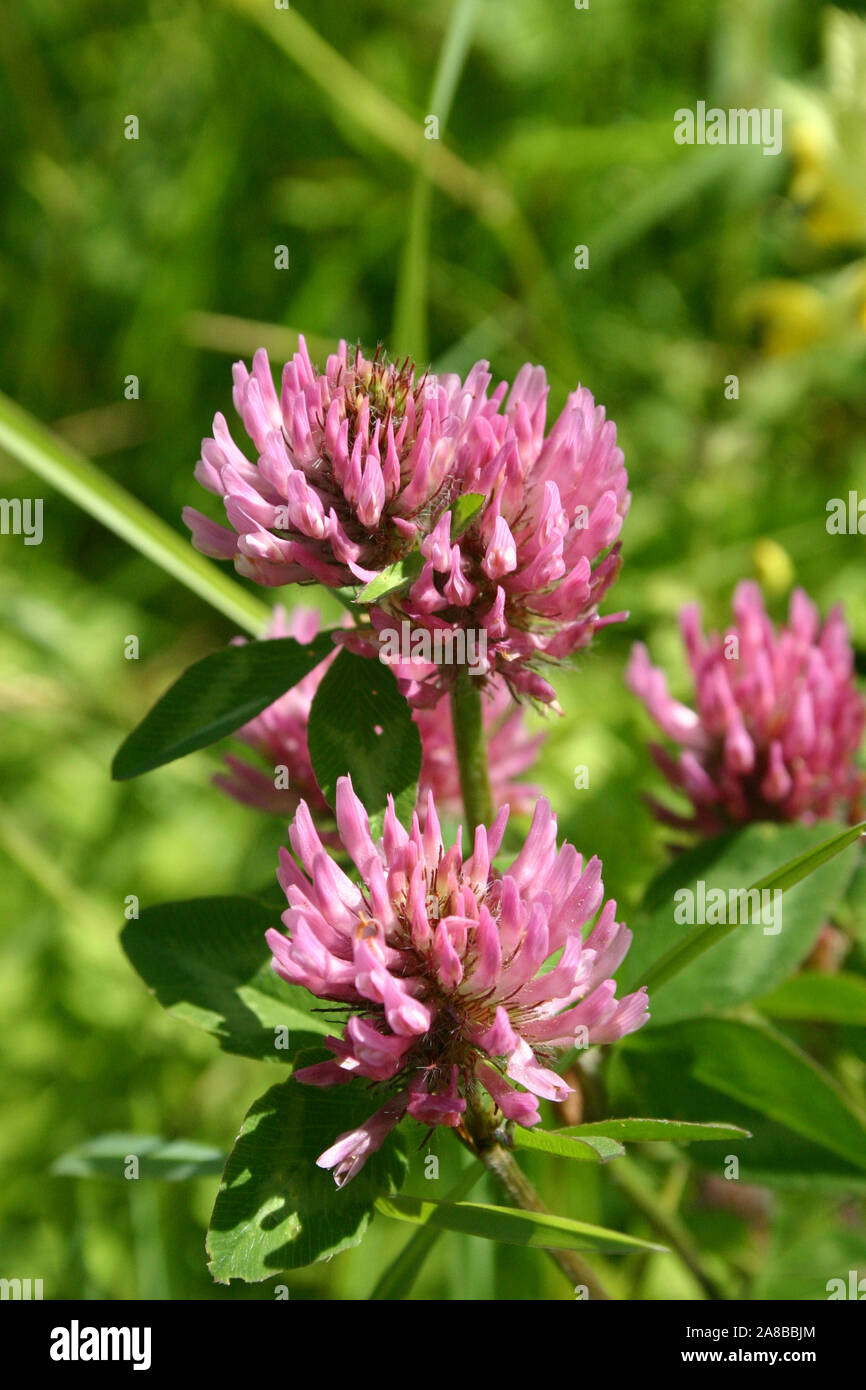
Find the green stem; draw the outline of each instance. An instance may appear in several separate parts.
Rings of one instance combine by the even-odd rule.
[[[458,1137],[480,1161],[496,1180],[514,1206],[526,1211],[549,1214],[548,1209],[506,1145],[502,1143],[495,1122],[496,1112],[492,1102],[477,1091],[469,1100],[463,1124],[457,1132]],[[565,1249],[548,1249],[547,1253],[564,1274],[573,1290],[578,1286],[584,1286],[591,1300],[611,1301],[611,1295],[591,1268],[576,1251]]]
[[[479,824],[489,825],[494,817],[483,718],[481,688],[466,666],[459,666],[451,693],[451,709],[461,790],[469,833],[473,834]],[[549,1211],[511,1153],[492,1133],[489,1118],[479,1106],[468,1112],[464,1140],[498,1182],[514,1205],[523,1210],[544,1213]],[[592,1300],[609,1300],[611,1296],[594,1272],[577,1252],[562,1249],[547,1251],[573,1287],[584,1286]]]
[[[480,682],[471,675],[468,666],[458,666],[456,677],[451,693],[451,709],[461,790],[468,832],[471,837],[479,824],[489,825],[494,817],[483,721]]]

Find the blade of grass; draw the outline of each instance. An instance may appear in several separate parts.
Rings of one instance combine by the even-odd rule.
[[[187,315],[184,326],[185,339],[193,346],[212,351],[236,355],[251,356],[260,347],[264,347],[272,358],[286,361],[297,351],[300,331],[286,326],[217,313],[194,311]],[[323,363],[329,354],[337,350],[337,341],[311,334],[304,334],[312,360]]]
[[[799,882],[866,834],[866,820],[833,836],[816,848],[805,851],[751,885],[747,891],[785,891]],[[640,981],[651,992],[658,989],[699,956],[738,927],[737,921],[698,927],[660,957]]]
[[[415,176],[410,203],[408,230],[397,283],[394,321],[392,333],[393,347],[396,354],[412,353],[420,361],[426,361],[428,353],[427,312],[430,223],[432,187],[427,169],[420,163]],[[454,96],[470,46],[478,0],[454,0],[434,78],[428,109],[437,118],[439,137],[444,134]]]
[[[717,182],[733,176],[742,157],[739,147],[726,147],[720,159],[705,160],[699,155],[691,157],[660,174],[654,169],[645,187],[596,228],[589,231],[586,238],[591,247],[592,266],[596,270],[607,264],[640,239],[658,223],[666,220]]]
[[[430,1252],[442,1233],[441,1229],[426,1223],[412,1236],[395,1259],[380,1277],[370,1296],[371,1301],[402,1299],[407,1298]],[[458,1203],[468,1196],[475,1184],[485,1171],[481,1163],[474,1159],[446,1194],[445,1201]]]
[[[563,340],[561,333],[552,331],[550,322],[525,300],[518,300],[474,274],[469,267],[442,260],[433,254],[430,259],[431,292],[436,295],[441,315],[445,310],[450,320],[464,326],[461,338],[455,340],[433,362],[435,372],[454,371],[464,374],[478,358],[492,359],[505,348],[520,362],[534,356],[545,363],[551,387],[565,397],[574,386],[574,344]],[[577,379],[586,374],[584,365],[578,368]]]
[[[371,138],[413,167],[423,167],[431,181],[457,203],[469,207],[498,240],[522,284],[525,294],[539,306],[539,310],[561,333],[564,345],[572,342],[561,296],[534,232],[508,188],[492,175],[478,171],[439,141],[427,141],[423,126],[356,69],[292,8],[284,10],[263,7],[258,0],[222,0],[230,9],[251,19],[297,64],[328,102],[341,132],[367,155]],[[580,375],[575,362],[568,375]]]
[[[667,1253],[666,1247],[616,1231],[549,1213],[467,1202],[454,1203],[399,1194],[377,1197],[375,1204],[377,1210],[384,1215],[414,1224],[461,1232],[510,1244],[552,1250],[589,1251],[628,1254],[644,1250]]]
[[[269,620],[270,608],[193,549],[192,544],[77,451],[63,441],[11,399],[0,392],[0,447],[157,565],[250,634],[259,635]]]
[[[258,0],[224,0],[228,7],[252,20],[285,52],[320,90],[337,114],[348,139],[351,134],[365,148],[369,136],[411,165],[425,165],[433,182],[454,200],[469,205],[486,223],[507,223],[518,214],[510,193],[487,175],[483,175],[438,141],[427,141],[422,125],[381,91],[338,52],[293,8],[278,11],[261,6]]]
[[[23,825],[20,819],[0,809],[0,847],[43,894],[66,914],[75,918],[87,931],[112,933],[116,931],[115,915],[100,901],[88,894],[69,878],[53,856],[48,855],[42,847],[40,838]]]

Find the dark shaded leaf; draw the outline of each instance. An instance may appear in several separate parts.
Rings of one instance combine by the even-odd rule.
[[[283,1270],[313,1264],[361,1242],[378,1196],[400,1185],[407,1167],[397,1139],[393,1134],[344,1188],[337,1190],[332,1173],[316,1166],[316,1158],[333,1144],[341,1133],[355,1128],[377,1108],[377,1102],[364,1088],[351,1085],[332,1088],[309,1087],[291,1079],[270,1089],[251,1106],[225,1168],[207,1238],[211,1274],[217,1282],[228,1283],[234,1278],[257,1283]]]
[[[116,754],[112,766],[112,778],[120,781],[142,774],[210,744],[238,729],[308,675],[334,648],[329,632],[322,632],[308,645],[287,637],[226,647],[189,667],[128,736]]]
[[[313,1013],[316,1001],[306,990],[288,984],[274,973],[264,933],[270,927],[280,927],[279,911],[255,900],[239,897],[214,897],[145,907],[139,919],[126,923],[120,939],[130,961],[163,1006],[175,1016],[216,1036],[226,1051],[289,1064],[297,1052],[333,1029],[323,1012]],[[284,1034],[276,1030],[289,1029],[289,1046],[283,1048]]]

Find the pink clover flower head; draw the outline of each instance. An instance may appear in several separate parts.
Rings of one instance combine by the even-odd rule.
[[[456,440],[456,471],[461,494],[481,494],[489,500],[463,534],[451,540],[451,509],[444,512],[420,545],[424,568],[405,596],[372,618],[381,635],[396,614],[408,617],[415,626],[475,633],[476,648],[483,633],[488,668],[503,675],[515,692],[553,705],[556,692],[536,667],[565,658],[588,644],[598,628],[627,617],[624,613],[600,617],[597,608],[615,579],[621,564],[618,539],[630,501],[622,452],[616,443],[616,428],[584,387],[572,393],[550,430],[546,432],[547,384],[543,368],[524,365],[509,392],[504,382],[487,398],[490,375],[483,361],[470,374],[477,405]],[[439,681],[446,683],[448,671],[440,670]]]
[[[681,749],[676,757],[660,745],[650,745],[654,758],[670,783],[691,800],[694,814],[690,820],[652,802],[656,815],[667,824],[709,835],[737,823],[756,820],[813,822],[822,818],[860,819],[865,776],[853,761],[866,724],[866,706],[855,687],[853,654],[841,609],[835,606],[822,625],[817,609],[801,588],[792,593],[787,624],[777,630],[767,615],[757,584],[746,580],[737,587],[733,600],[734,624],[725,632],[703,636],[698,609],[691,604],[681,611],[680,626],[695,687],[695,710],[671,698],[663,671],[653,666],[643,644],[634,645],[625,679],[665,735]]]
[[[454,476],[455,443],[479,407],[475,392],[476,368],[463,384],[456,375],[416,378],[411,363],[391,364],[380,350],[372,360],[342,341],[322,373],[316,372],[302,336],[295,356],[284,366],[278,395],[265,349],[255,352],[251,373],[241,361],[234,365],[234,403],[257,458],[253,464],[235,443],[221,413],[214,418],[213,437],[204,440],[195,476],[203,486],[223,499],[230,528],[215,524],[193,508],[183,511],[197,549],[215,558],[232,559],[238,572],[266,586],[315,581],[333,587],[366,583],[421,541],[458,486]]]
[[[484,638],[481,674],[499,673],[515,693],[555,704],[555,691],[536,667],[561,660],[588,644],[597,629],[626,615],[599,616],[598,607],[621,567],[618,538],[631,499],[615,427],[584,387],[571,394],[560,416],[546,433],[547,384],[543,368],[524,365],[511,388],[503,381],[488,395],[492,379],[486,362],[475,363],[464,381],[454,374],[417,377],[410,363],[391,364],[380,351],[372,360],[342,342],[322,373],[315,371],[302,338],[297,352],[284,369],[278,394],[265,350],[256,351],[250,372],[242,362],[234,366],[234,401],[255,455],[255,463],[235,444],[223,415],[218,414],[195,471],[198,482],[223,500],[229,527],[218,524],[191,507],[183,511],[197,549],[214,558],[231,559],[240,573],[264,585],[316,581],[332,587],[366,584],[393,563],[415,553],[421,570],[406,592],[371,610],[373,643],[402,618],[431,634],[474,635],[475,651]],[[451,538],[453,509],[459,496],[475,493],[487,499],[463,533]],[[453,680],[453,667],[439,661],[428,679],[442,690]]]
[[[287,934],[273,928],[266,934],[277,974],[347,1012],[342,1034],[324,1039],[333,1057],[295,1073],[302,1083],[325,1086],[361,1077],[386,1089],[386,1099],[364,1126],[338,1138],[317,1162],[334,1170],[338,1185],[352,1177],[405,1113],[426,1125],[460,1126],[467,1107],[483,1088],[506,1119],[529,1127],[539,1122],[538,1097],[561,1102],[572,1090],[549,1065],[562,1049],[612,1041],[640,1028],[649,1016],[645,989],[617,1000],[612,975],[627,952],[632,933],[616,920],[616,903],[604,902],[599,859],[584,861],[571,845],[556,846],[556,821],[546,800],[538,801],[526,842],[502,875],[491,868],[507,824],[507,806],[489,827],[477,828],[471,856],[463,859],[460,836],[446,849],[431,796],[422,826],[416,811],[408,832],[388,805],[381,838],[373,843],[367,813],[346,777],[337,784],[338,838],[358,871],[357,883],[328,854],[302,801],[289,833],[296,860],[284,849],[278,876],[289,905],[282,918]]]

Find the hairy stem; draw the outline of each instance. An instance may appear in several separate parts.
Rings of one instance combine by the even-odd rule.
[[[514,1206],[526,1211],[549,1214],[548,1209],[502,1139],[495,1122],[496,1110],[491,1100],[478,1091],[469,1100],[463,1123],[456,1134],[494,1177]],[[574,1290],[579,1285],[585,1286],[590,1300],[610,1300],[611,1296],[594,1272],[577,1252],[565,1249],[548,1249],[547,1253],[559,1267]]]
[[[471,836],[479,824],[489,825],[494,818],[482,710],[480,682],[473,678],[466,666],[460,666],[451,693],[451,706],[461,790],[468,830]],[[467,1112],[467,1125],[461,1136],[501,1186],[513,1205],[523,1210],[547,1214],[548,1210],[509,1150],[494,1134],[490,1119],[477,1104]],[[610,1300],[610,1295],[593,1271],[577,1252],[561,1249],[547,1252],[562,1271],[572,1287],[583,1285],[591,1299]]]
[[[451,709],[461,790],[469,836],[473,836],[478,824],[489,825],[493,818],[493,811],[482,710],[480,683],[471,674],[467,666],[458,666],[455,681],[451,693]]]

